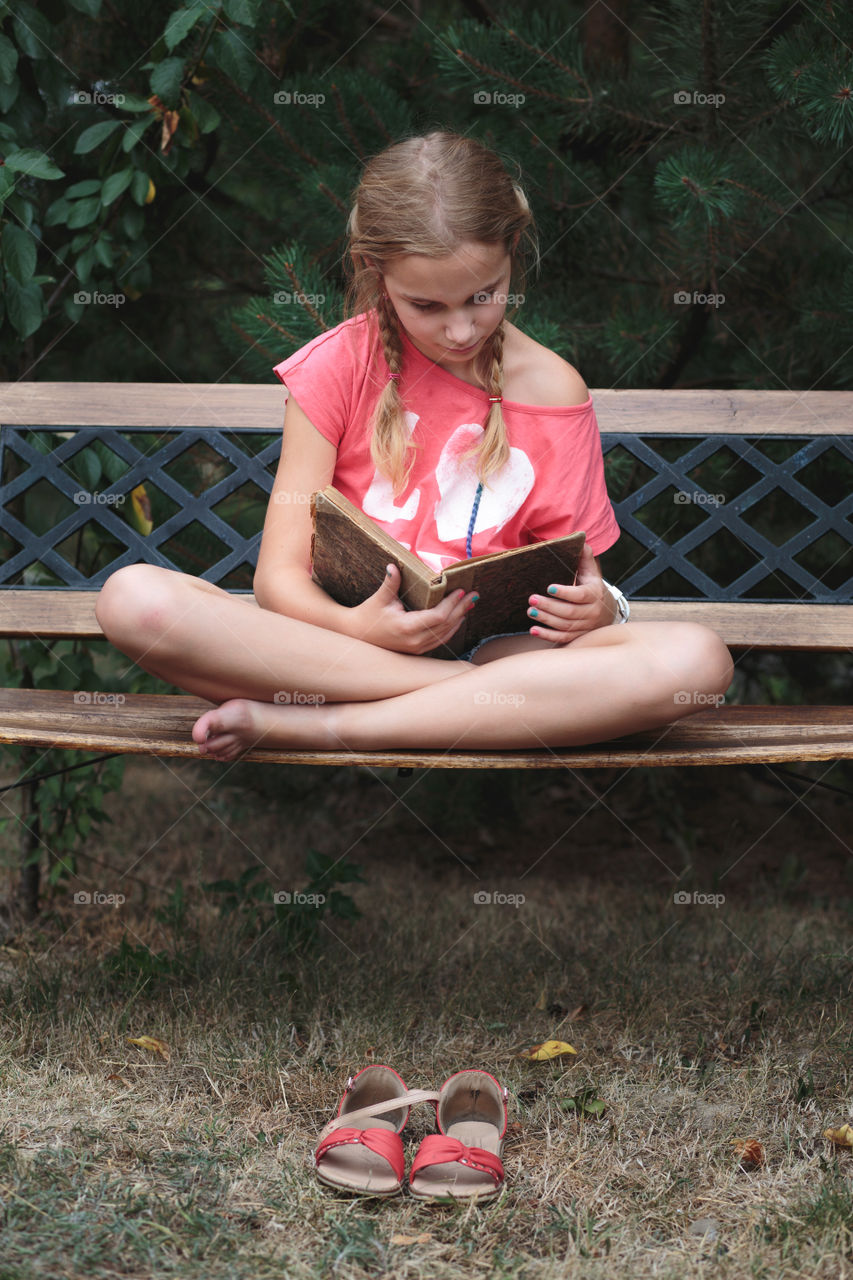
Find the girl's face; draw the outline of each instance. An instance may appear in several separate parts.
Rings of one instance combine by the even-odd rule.
[[[394,259],[383,275],[384,286],[399,320],[411,341],[421,353],[448,371],[464,377],[485,341],[499,325],[505,314],[511,271],[511,258],[501,244],[467,243],[446,257],[433,258],[418,254],[407,254]]]

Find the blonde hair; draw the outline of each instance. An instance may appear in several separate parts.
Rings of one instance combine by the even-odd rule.
[[[398,317],[384,290],[382,275],[395,258],[412,253],[438,258],[452,254],[464,243],[502,244],[510,255],[516,288],[523,288],[526,252],[538,260],[533,218],[523,190],[507,171],[499,157],[477,140],[446,132],[438,131],[404,140],[385,149],[367,163],[358,186],[348,224],[351,279],[347,295],[347,315],[367,314],[387,361],[389,377],[378,402],[372,425],[371,454],[376,468],[390,479],[396,496],[405,489],[414,459],[395,375],[401,373],[403,349]],[[476,448],[478,478],[483,482],[509,460],[510,451],[499,399],[490,404],[481,441]],[[503,395],[503,320],[475,357],[474,370],[490,398]]]

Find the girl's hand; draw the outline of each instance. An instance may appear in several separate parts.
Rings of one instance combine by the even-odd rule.
[[[461,624],[466,613],[478,597],[475,593],[452,592],[432,609],[418,610],[406,610],[398,596],[401,578],[400,572],[396,565],[388,564],[385,578],[377,591],[369,598],[350,610],[352,626],[347,628],[349,634],[383,648],[416,655],[425,653],[450,640]]]
[[[572,586],[552,584],[545,595],[530,595],[528,613],[534,624],[531,628],[531,633],[553,642],[566,644],[595,629],[611,624],[617,615],[616,602],[605,586],[594,556],[589,547],[585,543],[578,571],[576,584]]]

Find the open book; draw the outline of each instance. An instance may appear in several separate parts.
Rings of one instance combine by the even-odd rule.
[[[430,653],[436,657],[454,657],[489,635],[524,630],[535,624],[527,615],[530,594],[545,592],[549,584],[573,585],[585,540],[584,532],[459,561],[439,572],[422,562],[331,485],[311,496],[311,512],[314,526],[311,547],[313,577],[336,602],[351,607],[360,603],[378,590],[390,561],[401,569],[400,599],[409,610],[435,607],[448,592],[460,589],[479,592],[480,598],[449,642]]]

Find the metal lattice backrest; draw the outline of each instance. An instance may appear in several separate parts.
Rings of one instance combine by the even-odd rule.
[[[609,486],[622,532],[611,561],[619,566],[618,579],[627,595],[650,598],[771,601],[796,599],[819,602],[850,600],[853,587],[853,524],[853,437],[670,435],[661,439],[622,434],[603,437]]]
[[[70,587],[92,590],[123,565],[141,562],[181,569],[226,587],[250,589],[263,520],[281,444],[280,432],[183,428],[171,431],[160,428],[8,428],[3,428],[2,474],[4,498],[0,507],[0,535],[9,543],[0,580],[5,584],[44,586],[60,582]],[[43,452],[46,442],[56,446]]]
[[[2,584],[39,588],[59,584],[91,591],[122,565],[144,562],[180,569],[233,589],[250,590],[265,510],[280,449],[280,432],[202,428],[7,426],[0,437]],[[607,575],[633,597],[765,601],[798,599],[826,602],[850,599],[853,582],[853,437],[670,435],[659,437],[624,434],[603,435],[608,484],[623,534],[604,562]]]

